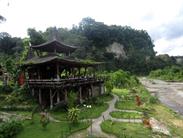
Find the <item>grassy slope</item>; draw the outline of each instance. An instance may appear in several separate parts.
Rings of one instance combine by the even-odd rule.
[[[101,126],[102,130],[107,133],[111,133],[115,135],[119,138],[129,137],[136,138],[151,138],[151,135],[152,133],[150,129],[146,128],[141,124],[135,123],[127,123],[117,122],[113,122],[109,120],[105,121],[101,124]]]
[[[156,104],[149,103],[149,99],[150,95],[146,89],[141,86],[138,89],[137,87],[138,93],[135,94],[138,94],[140,96],[142,101],[143,101],[144,105],[140,106],[142,107],[137,107],[135,103],[134,98],[129,99],[129,102],[124,102],[124,100],[127,95],[127,99],[130,92],[130,90],[124,89],[115,89],[112,91],[120,97],[120,99],[116,105],[117,108],[122,109],[134,109],[143,111],[144,109],[148,112],[149,116],[153,117],[162,122],[167,126],[170,131],[170,132],[172,135],[172,137],[183,137],[183,117],[182,117],[178,115],[167,107],[166,107],[160,103],[156,103]],[[119,137],[123,135],[123,133],[124,132],[115,130],[116,129],[121,126],[122,127],[124,127],[130,130],[132,126],[133,127],[133,131],[135,131],[135,132],[131,132],[132,134],[136,132],[137,133],[138,133],[139,129],[137,126],[123,124],[119,122],[115,122],[115,125],[111,125],[111,121],[110,124],[108,121],[103,123],[104,125],[102,126],[104,131],[109,133],[113,133]],[[117,117],[121,117],[124,115],[120,115],[120,113],[115,114],[115,116],[114,113],[110,113],[114,116]],[[146,132],[146,129],[141,128],[144,130],[140,130]],[[140,137],[140,133],[137,135]],[[142,138],[144,134],[142,134],[141,136]],[[150,134],[152,133],[147,132]]]
[[[154,112],[152,112],[152,116],[166,124],[166,127],[167,125],[172,135],[172,137],[180,137],[182,138],[183,136],[183,116],[181,116],[174,112],[172,110],[165,106],[161,104],[155,104],[153,105],[152,106],[153,110],[154,108]]]

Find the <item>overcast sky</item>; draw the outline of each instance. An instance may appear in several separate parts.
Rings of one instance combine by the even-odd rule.
[[[0,0],[0,15],[2,15],[8,20],[5,22],[0,24],[0,32],[7,32],[13,36],[23,37],[27,37],[27,28],[34,28],[38,30],[45,30],[46,28],[51,26],[71,28],[73,24],[77,25],[83,17],[90,17],[109,25],[113,24],[120,25],[124,26],[125,25],[131,26],[133,28],[147,30],[149,34],[154,41],[155,46],[155,50],[159,54],[166,53],[170,55],[183,55],[183,0]]]

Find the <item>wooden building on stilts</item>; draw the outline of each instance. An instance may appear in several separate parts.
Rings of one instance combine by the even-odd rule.
[[[70,54],[76,50],[76,47],[70,46],[57,41],[58,40],[53,40],[53,41],[34,46],[30,46],[30,51],[35,55],[30,57],[24,62],[23,66],[25,70],[27,83],[31,93],[36,99],[42,107],[48,107],[53,108],[53,106],[63,102],[68,103],[68,94],[72,91],[76,93],[77,97],[77,102],[80,103],[92,97],[100,95],[104,92],[104,83],[102,79],[98,79],[95,74],[96,70],[100,63],[95,62],[95,63],[86,62],[83,60],[70,59]]]

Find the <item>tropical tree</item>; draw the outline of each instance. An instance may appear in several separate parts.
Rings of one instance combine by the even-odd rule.
[[[68,110],[68,118],[71,122],[72,123],[77,123],[79,118],[80,109],[76,107],[74,108],[72,108]]]

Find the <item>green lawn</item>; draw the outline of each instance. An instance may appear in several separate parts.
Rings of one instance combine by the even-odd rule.
[[[100,116],[102,112],[105,112],[103,111],[107,110],[108,106],[108,104],[104,102],[106,102],[112,100],[113,96],[111,95],[101,95],[103,96],[99,96],[98,98],[100,101],[100,103],[96,104],[91,104],[91,108],[87,108],[86,106],[90,104],[85,104],[85,106],[83,105],[79,107],[81,110],[79,117],[79,119],[83,119],[96,118]],[[63,111],[59,111],[55,112],[51,112],[52,116],[57,119],[60,120],[65,121],[63,120],[67,120],[67,112]]]
[[[103,103],[99,105],[95,105],[93,104],[92,103],[91,108],[83,107],[85,106],[80,107],[81,111],[80,112],[79,118],[80,120],[85,119],[96,118],[100,116],[102,112],[104,112],[106,109],[107,111],[108,105],[107,103]],[[66,121],[67,119],[67,114],[68,116],[67,112],[62,111],[58,111],[56,112],[51,112],[51,114],[54,118],[62,121]]]
[[[81,122],[75,125],[70,125],[67,119],[68,114],[67,113],[66,111],[53,111],[49,113],[51,114],[51,116],[58,120],[62,121],[59,123],[50,122],[47,127],[46,129],[43,129],[40,123],[40,116],[37,112],[34,117],[34,122],[32,125],[31,120],[29,120],[23,121],[24,130],[16,137],[18,138],[60,138],[65,137],[74,132],[78,131],[82,129],[86,129],[89,126],[90,122]],[[91,108],[87,108],[86,106],[81,106],[79,107],[81,110],[79,117],[80,121],[82,119],[95,118],[99,117],[103,111],[104,112],[108,108],[108,104],[104,102],[106,102],[112,99],[114,97],[111,95],[104,95],[97,98],[100,100],[97,104],[91,104]],[[26,116],[31,116],[31,112],[25,112],[17,111],[13,113],[20,114]]]
[[[128,89],[121,89],[115,88],[112,90],[112,94],[113,93],[119,96],[120,98],[123,94],[123,96],[127,96],[129,94],[130,90]]]
[[[89,123],[87,122],[77,123],[79,124],[73,125],[69,125],[69,122],[67,121],[62,121],[59,123],[50,122],[47,127],[48,128],[43,129],[43,128],[40,123],[40,115],[38,114],[36,114],[34,119],[34,123],[32,125],[31,122],[32,121],[28,120],[23,122],[24,129],[23,130],[17,137],[18,138],[60,138],[65,137],[70,134],[76,131],[87,128],[89,125]]]
[[[111,120],[108,120],[104,121],[101,125],[101,127],[104,132],[116,135],[119,138],[126,138],[124,137],[131,138],[152,138],[152,133],[151,129],[144,127],[143,124],[133,123],[116,122],[112,122]]]
[[[140,119],[142,118],[142,114],[137,113],[133,112],[127,112],[117,111],[113,111],[115,112],[111,112],[110,115],[115,118],[122,118],[127,119],[131,118]]]
[[[103,103],[99,105],[91,105],[91,108],[82,107],[81,109],[81,113],[79,117],[81,119],[83,119],[96,118],[100,116],[102,112],[104,112],[106,109],[107,111],[108,105],[107,103]]]
[[[66,111],[55,111],[50,113],[52,114],[51,115],[56,119],[62,121],[66,121],[67,119],[67,115],[68,115]]]
[[[137,106],[135,102],[135,99],[134,101],[130,100],[125,100],[127,101],[120,100],[122,101],[117,101],[115,105],[115,106],[117,109],[126,110],[139,110],[137,111],[141,110],[141,107]]]
[[[107,102],[113,99],[113,96],[111,95],[106,94],[99,96],[98,99],[103,102]]]

